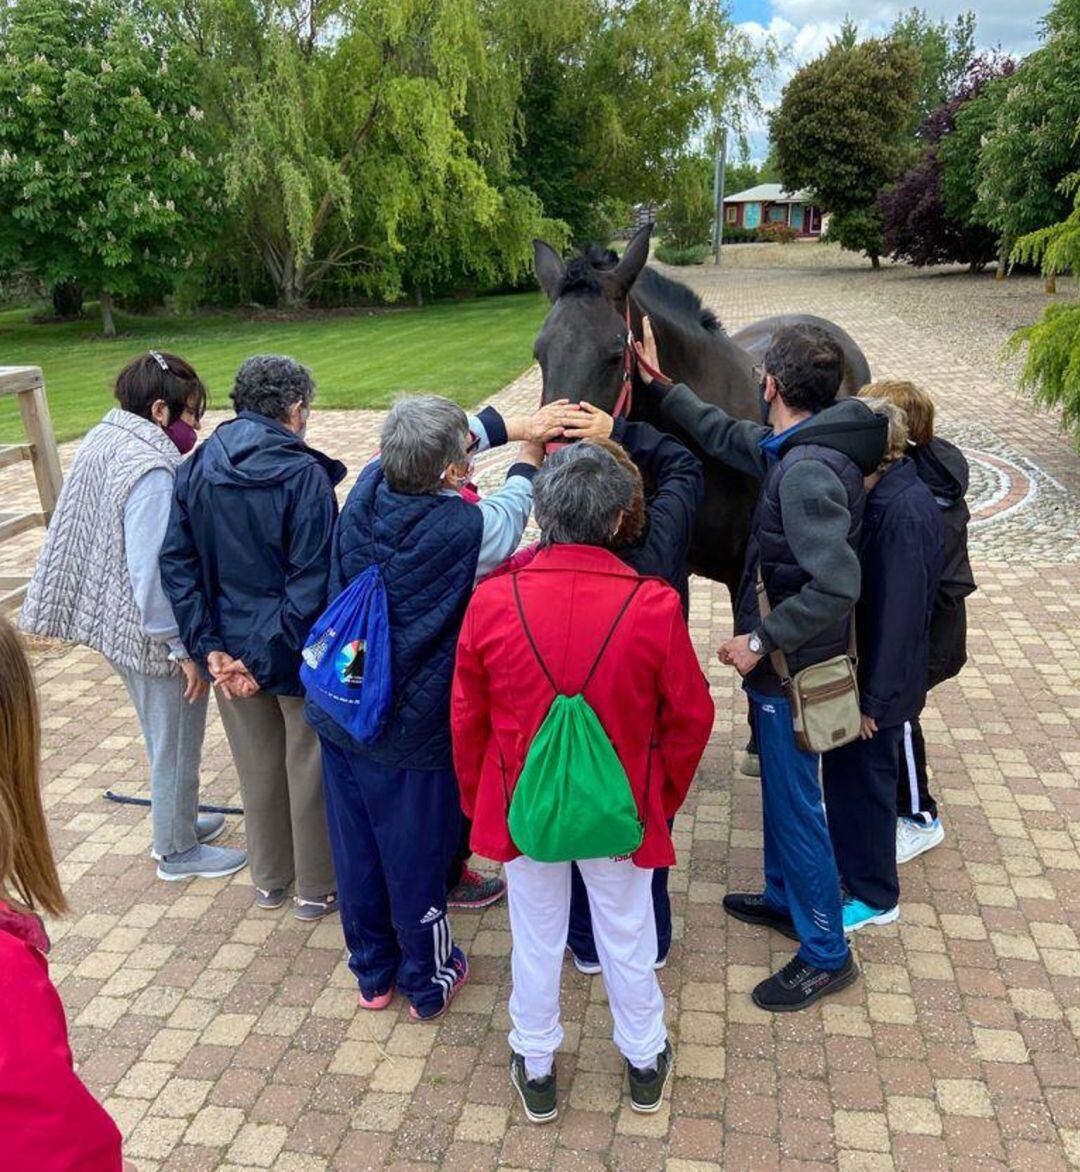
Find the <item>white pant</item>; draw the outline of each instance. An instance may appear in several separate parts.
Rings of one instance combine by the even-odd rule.
[[[638,868],[629,860],[593,859],[578,862],[588,895],[596,946],[614,1022],[614,1041],[620,1052],[636,1067],[651,1068],[665,1046],[664,999],[653,967],[658,950],[651,894],[652,870]],[[508,1037],[512,1050],[525,1058],[530,1079],[546,1076],[563,1039],[559,1001],[560,978],[568,934],[571,884],[571,863],[542,863],[522,856],[506,864],[509,911],[513,940],[511,964],[513,985],[509,1006],[513,1027]]]

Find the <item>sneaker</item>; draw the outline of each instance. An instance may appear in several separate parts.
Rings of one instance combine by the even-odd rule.
[[[761,777],[760,758],[758,754],[753,752],[747,751],[743,757],[740,766],[740,773],[745,776],[752,777]]]
[[[286,889],[260,889],[255,887],[256,894],[255,903],[256,907],[261,910],[276,910],[283,906],[286,896]]]
[[[542,1124],[555,1120],[557,1114],[556,1072],[553,1066],[551,1073],[544,1078],[531,1080],[526,1077],[524,1056],[511,1052],[509,1072],[511,1083],[517,1091],[528,1119],[533,1123]]]
[[[667,963],[667,955],[660,957],[654,962],[653,969],[658,972],[664,969]]]
[[[939,845],[944,841],[945,833],[939,817],[928,824],[918,819],[901,817],[897,821],[896,854],[897,864],[902,864]]]
[[[485,876],[468,867],[464,867],[458,884],[448,893],[447,907],[466,910],[480,910],[497,902],[505,894],[506,884],[501,878]]]
[[[196,837],[198,843],[207,844],[221,836],[226,830],[225,815],[218,813],[198,814],[196,825]],[[151,856],[154,861],[160,861],[162,857],[157,851],[151,848]]]
[[[823,997],[839,991],[855,982],[860,972],[850,951],[840,970],[824,970],[806,962],[797,955],[780,970],[753,989],[752,999],[758,1007],[771,1012],[788,1012],[804,1009]]]
[[[310,900],[298,896],[294,897],[294,915],[296,919],[306,922],[313,922],[338,912],[340,908],[337,892],[332,892],[319,899]]]
[[[232,875],[247,865],[247,857],[244,852],[230,848],[215,847],[198,844],[189,850],[160,860],[157,867],[157,878],[167,881],[177,881],[195,877],[216,878]]]
[[[365,997],[362,991],[358,994],[358,1000],[361,1007],[366,1010],[375,1011],[380,1011],[388,1007],[393,1000],[394,990],[392,989],[384,993],[376,995],[370,998]]]
[[[581,973],[588,976],[594,976],[601,973],[601,966],[598,961],[592,962],[582,961],[576,954],[571,951],[573,962],[576,969]]]
[[[656,1069],[644,1070],[634,1067],[628,1060],[626,1064],[630,1089],[632,1111],[640,1113],[655,1113],[661,1109],[665,1089],[673,1071],[673,1055],[671,1045],[667,1041],[663,1052],[658,1055]]]
[[[434,1012],[425,1014],[420,1013],[415,1006],[410,1005],[409,1016],[414,1021],[429,1021],[437,1019],[444,1015],[458,992],[468,980],[469,974],[469,966],[464,953],[454,945],[450,964],[456,975],[454,980],[442,1006]]]
[[[790,914],[779,910],[765,901],[764,895],[755,893],[729,893],[723,897],[723,905],[726,912],[734,918],[746,923],[770,927],[790,939],[798,941],[799,937]]]
[[[899,917],[899,910],[897,905],[890,909],[881,910],[873,908],[862,901],[849,896],[844,899],[842,911],[844,930],[845,934],[849,934],[861,928],[870,925],[894,923]]]

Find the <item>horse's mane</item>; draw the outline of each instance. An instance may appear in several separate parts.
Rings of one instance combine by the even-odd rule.
[[[700,329],[710,333],[720,332],[723,328],[713,311],[704,306],[698,294],[686,286],[646,266],[642,270],[631,292],[649,315],[685,331]],[[613,269],[620,259],[613,250],[591,244],[583,253],[568,262],[557,295],[601,295],[602,289],[598,274]]]

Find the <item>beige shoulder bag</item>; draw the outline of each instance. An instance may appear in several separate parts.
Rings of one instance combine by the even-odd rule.
[[[822,753],[854,741],[860,735],[861,717],[858,686],[855,618],[853,610],[849,626],[849,645],[846,653],[809,666],[792,676],[784,652],[778,648],[770,653],[770,661],[780,680],[791,706],[794,736],[798,747],[807,752]],[[759,566],[757,577],[757,592],[761,619],[765,619],[772,611]]]

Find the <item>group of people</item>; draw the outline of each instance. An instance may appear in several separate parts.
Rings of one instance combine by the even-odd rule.
[[[513,940],[509,1075],[529,1119],[543,1123],[557,1114],[554,1056],[562,1040],[558,989],[566,946],[580,972],[603,976],[634,1110],[658,1111],[673,1067],[657,973],[672,943],[666,870],[675,862],[671,831],[712,732],[715,705],[687,630],[687,552],[710,461],[757,476],[762,485],[735,607],[735,633],[717,651],[743,678],[762,766],[764,888],[725,896],[727,913],[797,940],[797,955],[752,992],[768,1011],[798,1010],[858,978],[847,935],[898,916],[897,864],[942,841],[918,719],[928,689],[964,664],[964,597],[975,588],[966,554],[966,466],[959,451],[933,434],[933,403],[911,383],[882,382],[840,399],[844,357],[831,337],[809,325],[779,331],[760,369],[763,424],[737,420],[664,379],[647,321],[639,371],[654,410],[673,435],[561,399],[519,418],[487,408],[473,416],[435,395],[400,398],[385,417],[379,448],[338,510],[335,492],[346,468],[304,442],[315,386],[308,370],[288,357],[258,356],[241,365],[231,396],[237,413],[195,448],[208,393],[195,370],[177,355],[152,350],[127,365],[116,382],[117,405],[83,441],[67,479],[19,619],[24,630],[95,647],[119,674],[138,714],[151,763],[152,849],[162,881],[230,875],[249,864],[257,908],[279,909],[293,890],[296,916],[311,921],[338,911],[363,1010],[383,1011],[400,992],[417,1022],[440,1018],[469,976],[468,958],[454,940],[447,908],[487,906],[505,887],[468,866],[470,850],[503,865]],[[388,702],[377,730],[360,737],[300,681],[306,644],[317,619],[376,566],[384,611]],[[11,718],[0,752],[22,744],[24,773],[1,771],[0,846],[0,947],[45,948],[34,929],[11,929],[25,910],[63,911],[36,793],[36,759]],[[791,675],[846,651],[855,639],[862,720],[860,738],[820,756],[798,746],[787,689]],[[198,812],[199,764],[211,685],[240,780],[248,852],[217,844],[225,818]],[[481,499],[471,482],[475,454],[514,441],[520,445],[500,490]],[[353,639],[341,679],[360,685],[377,664],[364,665],[364,639]],[[16,849],[10,826],[38,825],[31,848]],[[537,546],[518,550],[531,512],[542,534]],[[2,631],[5,655],[18,654],[13,635]]]

